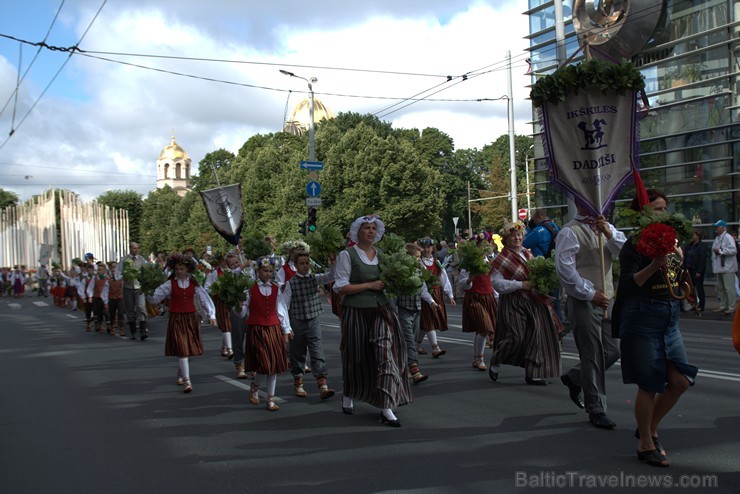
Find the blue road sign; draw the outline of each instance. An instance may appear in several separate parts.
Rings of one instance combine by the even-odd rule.
[[[321,191],[321,184],[315,181],[311,181],[307,184],[306,188],[307,194],[308,192],[309,197],[317,197],[319,196]]]
[[[301,161],[300,163],[300,167],[301,169],[312,170],[323,170],[324,166],[324,162],[316,161]]]

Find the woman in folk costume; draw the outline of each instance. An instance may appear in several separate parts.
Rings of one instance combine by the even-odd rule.
[[[63,276],[60,268],[52,267],[52,274],[50,280],[50,292],[53,296],[54,305],[58,307],[64,307],[64,301],[67,281]]]
[[[553,302],[550,297],[533,292],[529,281],[530,273],[526,262],[534,257],[522,244],[525,227],[522,222],[506,223],[500,233],[505,247],[492,263],[492,283],[499,296],[497,312],[497,328],[489,371],[489,377],[496,382],[502,363],[525,368],[525,383],[533,385],[547,385],[547,379],[557,378],[560,373],[560,355],[558,334],[562,332],[562,324],[555,314]]]
[[[229,360],[233,359],[234,354],[232,346],[231,329],[231,322],[229,316],[230,308],[225,305],[218,295],[211,294],[211,287],[224,273],[233,271],[236,267],[238,263],[238,255],[231,253],[224,257],[219,252],[213,255],[212,260],[217,267],[208,273],[204,283],[204,287],[211,296],[215,306],[217,323],[222,335],[221,355]]]
[[[262,384],[262,376],[266,376],[267,399],[266,406],[268,411],[276,411],[280,409],[275,400],[275,394],[277,375],[286,371],[288,367],[286,345],[292,336],[288,312],[284,302],[282,291],[274,280],[275,258],[264,256],[256,260],[257,282],[246,293],[247,297],[243,304],[242,316],[245,320],[245,369],[256,374],[250,387],[249,402],[255,405],[260,404],[259,389]]]
[[[384,283],[380,279],[378,255],[381,251],[372,245],[381,239],[385,229],[383,222],[375,215],[356,218],[350,229],[350,238],[356,244],[339,253],[337,258],[336,277],[333,290],[342,295],[341,342],[340,349],[342,357],[343,393],[342,411],[346,414],[353,414],[353,399],[359,399],[381,409],[380,422],[393,427],[402,426],[392,409],[412,402],[407,365],[406,347],[398,319],[383,291]]]
[[[200,315],[196,312],[195,299],[199,301],[201,306],[207,313],[211,324],[216,326],[215,313],[215,308],[211,299],[203,288],[191,274],[196,266],[195,261],[177,253],[168,260],[168,265],[173,271],[171,278],[156,289],[153,296],[147,298],[150,303],[157,304],[166,298],[170,298],[168,326],[165,344],[165,356],[175,356],[179,358],[179,364],[177,384],[184,385],[183,393],[190,393],[193,389],[190,378],[189,357],[203,355],[203,347],[200,330]]]
[[[19,266],[15,266],[10,278],[10,282],[12,287],[13,293],[13,298],[17,298],[23,295],[25,282],[25,276],[21,270]]]
[[[441,349],[437,341],[436,331],[448,331],[448,319],[443,295],[447,295],[451,305],[456,306],[453,291],[445,270],[437,259],[434,250],[434,242],[429,236],[417,241],[422,250],[422,262],[425,268],[430,271],[438,279],[439,283],[429,287],[433,299],[433,303],[422,302],[419,338],[419,353],[423,354],[427,352],[420,346],[425,334],[432,346],[432,356],[437,359],[447,352]]]
[[[486,344],[490,334],[495,335],[496,327],[496,315],[497,303],[491,281],[491,273],[490,268],[486,273],[471,275],[466,269],[461,269],[458,284],[460,288],[464,292],[462,318],[462,331],[466,333],[475,333],[473,345],[473,358],[472,367],[480,371],[486,371],[487,367],[484,361]]]

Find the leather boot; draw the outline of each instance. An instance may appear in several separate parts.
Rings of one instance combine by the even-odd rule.
[[[91,331],[91,322],[92,321],[88,320],[86,322],[86,330],[87,332]]]
[[[140,340],[143,341],[147,339],[148,337],[148,331],[147,322],[143,321],[139,323],[140,333]]]
[[[329,388],[327,379],[324,375],[317,378],[317,383],[319,388],[320,394],[320,399],[324,400],[334,396],[335,392],[333,389]]]
[[[237,379],[247,379],[247,375],[245,371],[245,364],[244,362],[240,362],[235,364],[235,368],[236,374]]]
[[[300,376],[294,376],[294,392],[295,396],[303,398],[308,396],[308,394],[305,390],[303,386],[303,378]]]
[[[119,321],[117,324],[120,336],[125,337],[126,335],[126,333],[123,321]]]
[[[419,364],[409,364],[409,373],[411,377],[414,384],[417,384],[427,380],[428,376],[422,374],[418,365]]]
[[[136,322],[129,322],[128,325],[129,325],[130,333],[130,338],[131,340],[135,340],[136,338]]]

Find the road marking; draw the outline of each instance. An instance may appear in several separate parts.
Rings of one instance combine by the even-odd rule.
[[[77,319],[79,317],[71,314],[66,314],[66,316],[73,319]]]
[[[215,375],[216,378],[226,383],[244,390],[248,391],[250,390],[250,386],[236,380],[223,375]],[[274,401],[279,404],[283,404],[287,401],[275,395],[273,402]],[[263,390],[259,390],[259,396],[263,399],[267,400],[267,393]]]
[[[8,307],[15,310],[20,309],[21,309],[21,305],[17,303],[7,303]]]
[[[44,307],[50,305],[42,301],[34,301],[33,304],[39,307]]]

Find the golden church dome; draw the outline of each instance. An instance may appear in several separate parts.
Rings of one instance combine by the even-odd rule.
[[[310,121],[310,106],[311,102],[310,98],[306,98],[298,103],[293,109],[289,118],[286,122],[283,131],[295,134],[299,134],[306,131],[309,127]],[[314,97],[314,121],[316,125],[324,119],[330,119],[334,118],[334,114],[331,109],[318,99]]]
[[[181,159],[189,160],[189,157],[185,150],[176,143],[174,133],[173,133],[170,144],[163,149],[158,159],[160,160],[164,159],[168,159],[173,161]]]

